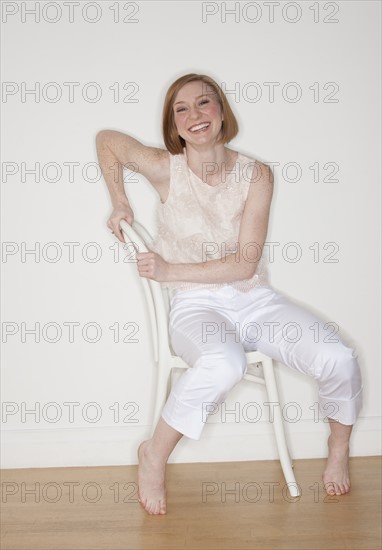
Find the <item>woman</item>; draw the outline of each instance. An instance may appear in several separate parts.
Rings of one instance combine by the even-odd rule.
[[[362,388],[360,371],[354,351],[338,338],[336,343],[315,342],[310,327],[316,323],[324,334],[324,322],[271,287],[262,253],[266,237],[273,189],[273,172],[264,164],[224,146],[238,133],[237,122],[221,89],[215,81],[206,75],[188,74],[177,79],[168,89],[163,110],[163,132],[166,149],[148,147],[129,136],[115,131],[101,131],[97,136],[97,152],[114,208],[107,224],[120,241],[124,242],[119,225],[121,218],[132,224],[134,215],[124,191],[122,166],[133,162],[159,193],[158,218],[158,237],[148,253],[137,253],[139,276],[159,281],[170,293],[169,335],[173,350],[190,365],[172,389],[152,438],[143,442],[138,449],[139,467],[138,474],[140,503],[149,514],[166,514],[165,467],[169,456],[182,436],[199,439],[205,422],[206,403],[222,403],[230,390],[246,372],[245,352],[256,349],[294,369],[312,376],[318,381],[320,413],[329,420],[328,459],[322,478],[328,494],[344,495],[350,488],[348,464],[350,434],[361,407]],[[290,322],[299,334],[285,336],[279,328]],[[251,331],[254,326],[266,328],[260,336]],[[112,169],[118,160],[118,178]]]

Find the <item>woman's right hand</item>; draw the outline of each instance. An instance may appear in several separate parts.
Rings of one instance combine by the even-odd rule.
[[[107,222],[107,225],[114,235],[123,243],[125,243],[122,232],[119,225],[121,220],[124,219],[131,226],[134,220],[134,214],[129,204],[120,204],[122,205],[115,206]]]

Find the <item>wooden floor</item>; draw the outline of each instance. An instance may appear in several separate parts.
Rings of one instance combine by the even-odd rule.
[[[222,463],[170,464],[167,473],[168,513],[163,516],[149,516],[137,502],[137,466],[2,470],[2,525],[1,550],[95,550],[214,549],[218,550],[265,549],[321,549],[372,550],[381,548],[381,464],[379,456],[350,459],[352,486],[350,494],[340,497],[326,497],[323,491],[320,479],[325,460],[297,460],[294,464],[295,475],[302,491],[301,498],[291,499],[287,492],[278,461]]]

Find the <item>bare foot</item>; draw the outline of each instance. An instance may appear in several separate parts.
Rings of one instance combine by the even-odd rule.
[[[349,447],[348,442],[335,440],[331,434],[328,439],[328,443],[329,453],[326,467],[322,475],[324,487],[328,495],[340,495],[348,493],[350,489],[350,482],[348,466],[349,452]]]
[[[138,449],[138,459],[139,463],[138,470],[138,497],[140,503],[149,514],[166,514],[166,491],[164,483],[165,473],[165,463],[163,466],[158,462],[150,451],[150,442],[148,440],[141,443]]]

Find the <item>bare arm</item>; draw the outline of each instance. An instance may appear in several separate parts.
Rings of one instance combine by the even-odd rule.
[[[123,178],[123,167],[142,174],[157,188],[169,173],[168,158],[168,152],[164,149],[145,146],[134,138],[126,134],[112,130],[101,130],[96,137],[97,154],[102,173],[110,194],[113,210],[107,224],[121,242],[125,242],[118,223],[122,218],[132,225],[134,215],[125,192]]]
[[[174,264],[161,261],[155,262],[155,253],[142,253],[137,255],[137,260],[141,259],[140,275],[162,281],[185,281],[203,283],[222,283],[251,278],[255,274],[263,249],[268,229],[270,209],[273,193],[273,174],[271,169],[263,163],[257,162],[257,171],[255,166],[253,173],[241,221],[238,242],[238,253],[230,254],[221,259],[210,260],[199,263],[179,263]]]

